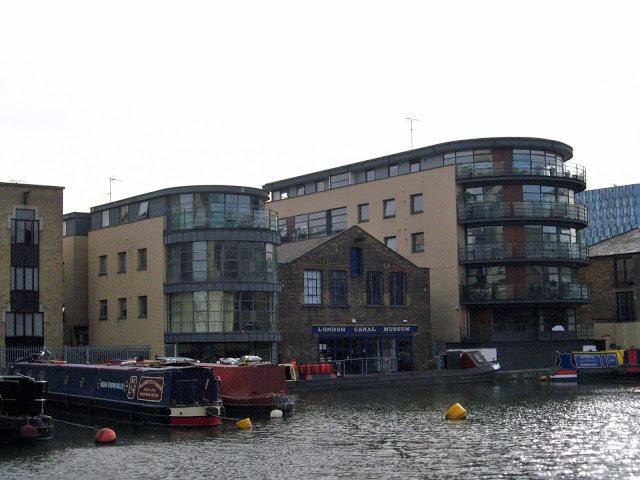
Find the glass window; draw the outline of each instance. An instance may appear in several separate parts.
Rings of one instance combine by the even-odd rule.
[[[376,179],[376,174],[374,169],[372,169],[366,171],[366,182],[373,181]]]
[[[62,233],[63,237],[67,236],[67,220],[63,221],[63,231]]]
[[[358,276],[362,274],[363,265],[362,258],[362,249],[357,247],[350,247],[350,258],[349,256],[350,263],[350,270],[351,276]]]
[[[281,196],[279,191],[275,191],[271,193],[272,197],[272,201],[277,201],[281,199]]]
[[[15,314],[11,312],[7,312],[6,314],[5,312],[5,331],[6,337],[14,337],[15,335]]]
[[[148,249],[144,248],[142,249],[138,249],[138,270],[141,271],[146,271],[147,269],[147,250]]]
[[[388,218],[395,217],[396,213],[395,208],[395,199],[387,199],[383,201],[383,216],[384,218]]]
[[[327,231],[327,227],[326,223],[327,219],[326,211],[319,211],[321,212],[310,213],[308,216],[308,236],[320,236],[325,235]]]
[[[415,194],[410,196],[411,210],[411,214],[422,213],[423,211],[424,206],[423,199],[423,194]]]
[[[10,289],[13,291],[39,291],[39,267],[22,267],[10,266]]]
[[[139,206],[138,215],[138,219],[148,218],[148,201],[142,201],[144,202],[140,202]]]
[[[125,298],[119,298],[118,300],[119,310],[119,314],[118,318],[121,319],[126,319],[127,317],[127,299]]]
[[[347,211],[345,207],[340,208],[331,210],[331,225],[329,233],[334,233],[342,231],[347,228]]]
[[[39,221],[35,220],[35,210],[29,209],[16,209],[16,213],[15,218],[11,220],[11,239],[12,243],[23,244],[32,244],[34,245],[39,243]]]
[[[421,164],[419,160],[417,161],[412,161],[410,164],[410,172],[413,173],[420,171]]]
[[[369,215],[369,205],[370,204],[367,203],[363,204],[359,204],[358,207],[358,221],[359,223],[368,222],[370,218]]]
[[[321,192],[325,190],[325,181],[323,180],[316,182],[316,192]]]
[[[296,188],[296,195],[299,196],[305,195],[305,189],[304,185],[298,185]]]
[[[330,189],[346,186],[350,184],[350,174],[348,172],[340,174],[330,176]]]
[[[192,242],[192,277],[193,281],[207,281],[207,242]]]
[[[617,283],[633,283],[633,257],[622,257],[615,259],[615,274]]]
[[[396,236],[390,236],[384,238],[384,242],[387,247],[395,251],[397,251],[397,245]]]
[[[627,291],[625,292],[616,292],[617,308],[617,321],[635,321],[635,310],[634,291]]]
[[[108,227],[109,225],[109,210],[105,210],[101,212],[101,226],[104,227]]]
[[[102,320],[106,320],[108,317],[108,301],[105,299],[103,299],[99,301],[99,319]]]
[[[129,209],[128,205],[126,205],[120,207],[120,217],[119,219],[120,223],[124,223],[128,221]]]
[[[423,232],[420,232],[416,233],[412,233],[412,252],[415,253],[419,253],[424,252],[424,234]]]
[[[126,262],[126,252],[119,252],[118,255],[118,272],[116,273],[126,273],[127,269]]]
[[[304,270],[304,304],[313,305],[318,305],[322,303],[321,273],[319,270]]]
[[[382,272],[370,271],[367,274],[367,285],[366,283],[367,291],[366,290],[367,297],[367,306],[383,306],[383,276]]]
[[[283,200],[288,198],[288,191],[286,190],[282,190],[280,193],[280,199],[282,199]]]
[[[391,272],[389,276],[389,282],[390,304],[392,306],[402,306],[406,305],[405,294],[405,274],[401,272]]]
[[[99,257],[99,275],[107,275],[107,255],[103,255]]]
[[[147,318],[147,296],[138,296],[138,318]]]
[[[389,166],[389,175],[390,177],[397,176],[399,172],[399,168],[398,164],[394,164]]]
[[[304,214],[295,216],[294,221],[295,222],[294,239],[300,239],[308,237],[308,224],[309,214]]]
[[[330,271],[330,282],[329,286],[330,290],[330,305],[335,306],[345,306],[348,304],[347,299],[347,279],[345,271]]]
[[[288,240],[288,219],[286,218],[279,218],[278,221],[278,229],[281,236],[284,240]]]

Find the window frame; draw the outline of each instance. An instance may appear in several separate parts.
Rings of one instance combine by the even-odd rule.
[[[422,193],[417,193],[419,194],[414,194],[410,195],[410,214],[416,214],[423,213],[424,211],[424,197]],[[415,206],[415,200],[418,200],[416,199],[420,199],[421,203],[420,209],[416,209]]]
[[[425,249],[425,241],[424,232],[416,232],[411,234],[411,249],[412,253],[424,253]],[[416,240],[420,237],[418,236],[421,236],[422,240],[421,244],[418,244]],[[421,248],[419,248],[419,245],[421,245]]]
[[[144,318],[148,318],[148,299],[146,295],[142,295],[144,296],[138,296],[138,314],[137,318],[141,319]],[[144,312],[142,308],[142,307],[144,304]]]
[[[108,300],[106,299],[100,299],[99,302],[99,306],[98,319],[101,320],[108,320]]]
[[[127,252],[125,251],[120,251],[122,252],[118,252],[118,268],[117,272],[118,274],[122,274],[127,272]]]
[[[322,271],[315,269],[305,269],[303,272],[303,304],[306,306],[313,306],[322,305]]]
[[[361,203],[363,204],[358,204],[358,223],[365,223],[370,221],[370,208],[369,203]],[[365,208],[366,206],[366,219],[363,213]]]
[[[403,307],[407,306],[406,297],[406,288],[407,284],[405,272],[389,272],[389,305],[393,307]]]
[[[329,272],[329,305],[333,307],[348,307],[348,287],[347,272],[343,270],[333,270]]]
[[[367,307],[384,307],[384,276],[382,271],[366,271],[366,301]],[[379,303],[376,302],[379,295]]]
[[[633,280],[634,267],[633,256],[622,256],[614,258],[614,268],[615,282],[618,284],[630,284],[634,283]]]
[[[393,218],[396,217],[396,211],[395,198],[391,198],[387,199],[383,199],[383,219]],[[390,205],[393,211],[393,213],[391,214],[387,214],[387,206]]]
[[[148,261],[147,248],[139,248],[138,251],[138,265],[137,270],[140,271],[147,271],[148,269]]]
[[[106,255],[100,255],[99,258],[99,264],[98,275],[101,276],[106,276],[108,273],[108,256]]]
[[[121,297],[119,298],[118,299],[118,320],[126,320],[127,318],[127,298],[125,297]]]
[[[386,247],[389,248],[395,252],[397,252],[397,236],[393,235],[395,236],[390,236],[384,237],[384,242]],[[393,241],[394,245],[393,247],[389,245],[389,243],[391,240]]]
[[[616,294],[616,322],[632,322],[636,321],[635,306],[635,296],[634,291],[618,291]]]

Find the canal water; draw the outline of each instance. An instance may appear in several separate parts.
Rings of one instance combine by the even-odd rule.
[[[388,390],[307,393],[299,395],[296,413],[291,419],[255,421],[251,431],[236,430],[232,423],[213,430],[181,431],[137,429],[104,421],[97,422],[102,426],[112,426],[118,433],[118,445],[98,447],[93,442],[94,432],[88,429],[57,423],[55,438],[48,442],[24,447],[0,446],[0,479],[71,479],[287,479],[480,478],[640,478],[640,384],[555,385],[532,382],[526,383],[403,388]],[[468,421],[447,422],[443,417],[449,405],[460,402],[469,412]]]

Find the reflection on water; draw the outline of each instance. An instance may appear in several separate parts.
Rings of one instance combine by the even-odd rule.
[[[514,478],[623,478],[640,476],[640,468],[635,461],[639,453],[640,415],[636,408],[640,385],[557,385],[533,384],[475,385],[407,388],[400,390],[337,392],[311,392],[299,396],[294,417],[277,421],[254,421],[255,429],[242,432],[230,424],[212,429],[181,431],[117,426],[118,444],[101,448],[93,444],[94,431],[63,424],[56,424],[56,437],[53,441],[22,448],[6,447],[0,448],[0,477],[4,478],[137,478]],[[456,401],[467,407],[470,415],[466,422],[449,422],[444,419],[445,410]]]

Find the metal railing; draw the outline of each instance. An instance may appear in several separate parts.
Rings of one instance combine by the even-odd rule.
[[[458,219],[461,221],[475,221],[505,219],[550,219],[574,221],[587,224],[587,210],[585,206],[580,204],[572,204],[537,201],[519,201],[517,202],[502,202],[468,203],[458,205]]]
[[[175,213],[167,215],[168,231],[199,229],[204,228],[239,228],[268,229],[274,231],[278,231],[278,219],[276,211],[266,210],[256,210],[245,212],[210,212],[200,215],[191,211]]]
[[[517,161],[513,163],[497,163],[485,162],[462,164],[456,166],[456,178],[461,179],[473,178],[494,177],[531,176],[535,176],[552,177],[564,179],[576,180],[582,183],[586,183],[586,170],[583,166],[573,163],[565,163],[561,165],[548,165],[538,162]]]
[[[367,357],[365,358],[357,358],[331,361],[335,373],[341,375],[360,375],[376,373],[398,373],[398,359],[395,357]]]
[[[575,243],[545,242],[525,242],[479,243],[460,246],[459,253],[460,261],[466,262],[481,261],[522,260],[564,260],[584,262],[588,261],[588,247],[584,245]]]
[[[484,286],[468,285],[461,285],[461,304],[502,304],[527,302],[540,303],[553,303],[557,302],[566,303],[588,303],[590,299],[590,290],[588,285],[567,282],[556,284],[523,286],[508,284],[488,285]]]
[[[80,347],[65,346],[58,349],[47,348],[55,359],[62,360],[69,363],[92,364],[104,363],[111,360],[123,360],[135,358],[149,358],[150,354],[150,346],[125,346],[103,347],[79,346]],[[11,364],[20,359],[31,355],[40,353],[44,347],[39,346],[35,347],[0,347],[0,373],[8,373],[10,368]]]

